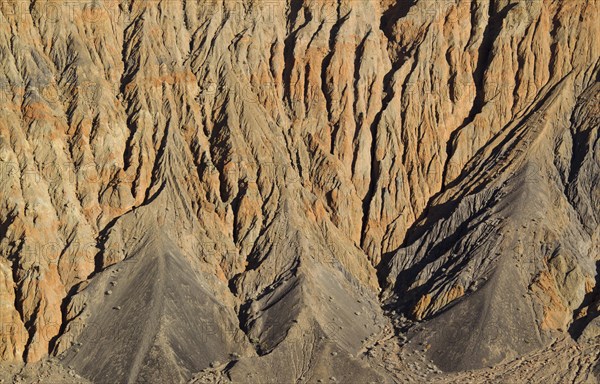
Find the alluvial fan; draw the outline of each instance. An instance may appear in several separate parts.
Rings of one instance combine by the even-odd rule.
[[[31,383],[491,383],[598,383],[600,375],[600,0],[0,0],[0,382]]]

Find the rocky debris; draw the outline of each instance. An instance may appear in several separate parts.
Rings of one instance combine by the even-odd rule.
[[[0,361],[26,365],[32,375],[42,361],[57,356],[47,382],[75,382],[72,372],[94,382],[252,382],[267,376],[276,381],[392,382],[400,376],[414,382],[441,382],[594,381],[596,355],[590,351],[598,336],[598,262],[600,258],[599,60],[599,2],[546,0],[400,1],[389,0],[197,1],[139,0],[49,3],[44,1],[12,0],[0,2],[0,304]],[[543,358],[565,362],[543,371]],[[10,368],[5,380],[25,376]],[[439,369],[462,371],[440,376]]]

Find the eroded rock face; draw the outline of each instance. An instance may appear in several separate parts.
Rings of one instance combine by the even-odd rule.
[[[277,382],[333,380],[344,382],[392,382],[397,375],[423,380],[417,365],[391,365],[405,350],[424,355],[442,370],[469,370],[497,364],[504,377],[516,377],[510,362],[524,355],[536,365],[539,351],[550,354],[555,342],[569,336],[591,346],[598,335],[598,263],[600,259],[599,29],[599,1],[505,0],[440,1],[350,0],[229,1],[109,0],[67,2],[12,0],[0,2],[0,299],[0,360],[33,363],[53,356],[92,382],[247,381],[266,376]],[[581,357],[553,377],[563,378],[583,367],[590,372],[597,356],[580,347]],[[127,277],[113,279],[116,270]]]

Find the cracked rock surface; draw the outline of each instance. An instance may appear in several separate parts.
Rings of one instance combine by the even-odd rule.
[[[26,383],[368,383],[429,382],[452,383],[597,383],[600,379],[600,0],[2,0],[0,8],[0,381]]]

